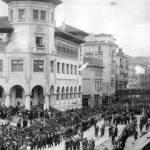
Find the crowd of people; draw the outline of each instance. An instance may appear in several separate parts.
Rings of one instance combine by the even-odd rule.
[[[93,108],[89,108],[69,110],[64,112],[59,111],[50,107],[47,111],[40,108],[36,107],[29,111],[20,109],[19,106],[7,108],[4,106],[0,106],[0,118],[4,119],[11,118],[15,115],[19,116],[20,118],[15,127],[9,123],[0,125],[0,150],[18,150],[25,147],[30,147],[30,149],[36,149],[40,150],[44,148],[59,145],[61,141],[65,141],[66,150],[78,150],[80,147],[80,142],[82,139],[82,147],[86,150],[88,146],[89,150],[94,150],[95,144],[93,139],[88,140],[83,138],[83,132],[90,128],[93,124],[95,128],[95,136],[98,136],[98,131],[100,130],[101,134],[101,138],[104,134],[105,130],[105,125],[109,125],[110,126],[109,130],[109,134],[112,138],[112,142],[114,145],[114,150],[123,150],[124,145],[127,137],[131,135],[133,127],[133,123],[129,123],[135,120],[135,114],[140,114],[143,110],[145,108],[145,113],[149,111],[143,105],[130,106],[114,105],[106,106]],[[114,141],[118,134],[117,124],[123,124],[127,125],[118,141]],[[99,130],[96,124],[102,116],[104,119],[105,123]],[[117,149],[119,144],[123,148]],[[113,125],[111,124],[113,121]]]

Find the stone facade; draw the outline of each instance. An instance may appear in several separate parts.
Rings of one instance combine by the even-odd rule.
[[[0,42],[0,45],[5,45],[1,51],[0,56],[1,67],[0,76],[0,80],[1,86],[0,91],[1,103],[5,104],[6,106],[15,105],[19,102],[22,105],[27,109],[31,109],[31,105],[43,104],[45,109],[51,106],[63,110],[67,109],[78,108],[82,108],[81,93],[82,88],[81,85],[81,76],[78,72],[79,65],[82,65],[82,57],[82,50],[80,45],[83,41],[71,35],[60,30],[55,29],[55,18],[54,20],[56,3],[52,1],[43,1],[39,2],[35,1],[19,1],[14,0],[8,3],[9,9],[9,21],[12,26],[14,31],[6,34],[8,38],[7,42],[3,41]],[[57,44],[58,40],[62,43],[69,46],[65,50],[61,46],[58,50]],[[76,57],[70,56],[71,55],[64,56],[64,52],[70,52],[76,55]],[[66,73],[65,69],[67,64],[69,65],[69,73]],[[70,74],[71,66],[74,71]],[[60,66],[58,73],[58,62]],[[58,51],[60,50],[64,51],[61,53]],[[65,66],[62,70],[62,65]]]

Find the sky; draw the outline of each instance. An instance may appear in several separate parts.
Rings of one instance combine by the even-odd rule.
[[[150,0],[63,0],[63,3],[56,8],[56,23],[58,27],[64,22],[68,24],[83,30],[89,33],[97,34],[104,33],[113,34],[116,39],[116,43],[118,44],[120,48],[123,48],[124,52],[132,56],[150,56],[150,9],[149,11],[150,5]],[[0,16],[5,16],[8,14],[8,10],[7,5],[0,0]],[[115,5],[110,5],[113,1]]]

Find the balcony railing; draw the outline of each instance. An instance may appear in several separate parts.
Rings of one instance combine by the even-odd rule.
[[[33,47],[33,53],[35,53],[46,54],[47,50],[46,52],[46,47],[42,46],[44,47]]]

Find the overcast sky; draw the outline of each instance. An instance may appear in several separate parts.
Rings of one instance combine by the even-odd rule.
[[[74,26],[83,30],[90,33],[104,33],[113,34],[117,40],[117,44],[124,49],[126,53],[132,56],[150,56],[150,0],[63,0],[63,3],[57,7],[56,12],[56,21],[58,26],[64,21],[68,24]],[[0,0],[0,16],[7,16],[7,5]],[[116,2],[116,5],[111,5],[111,2]]]

